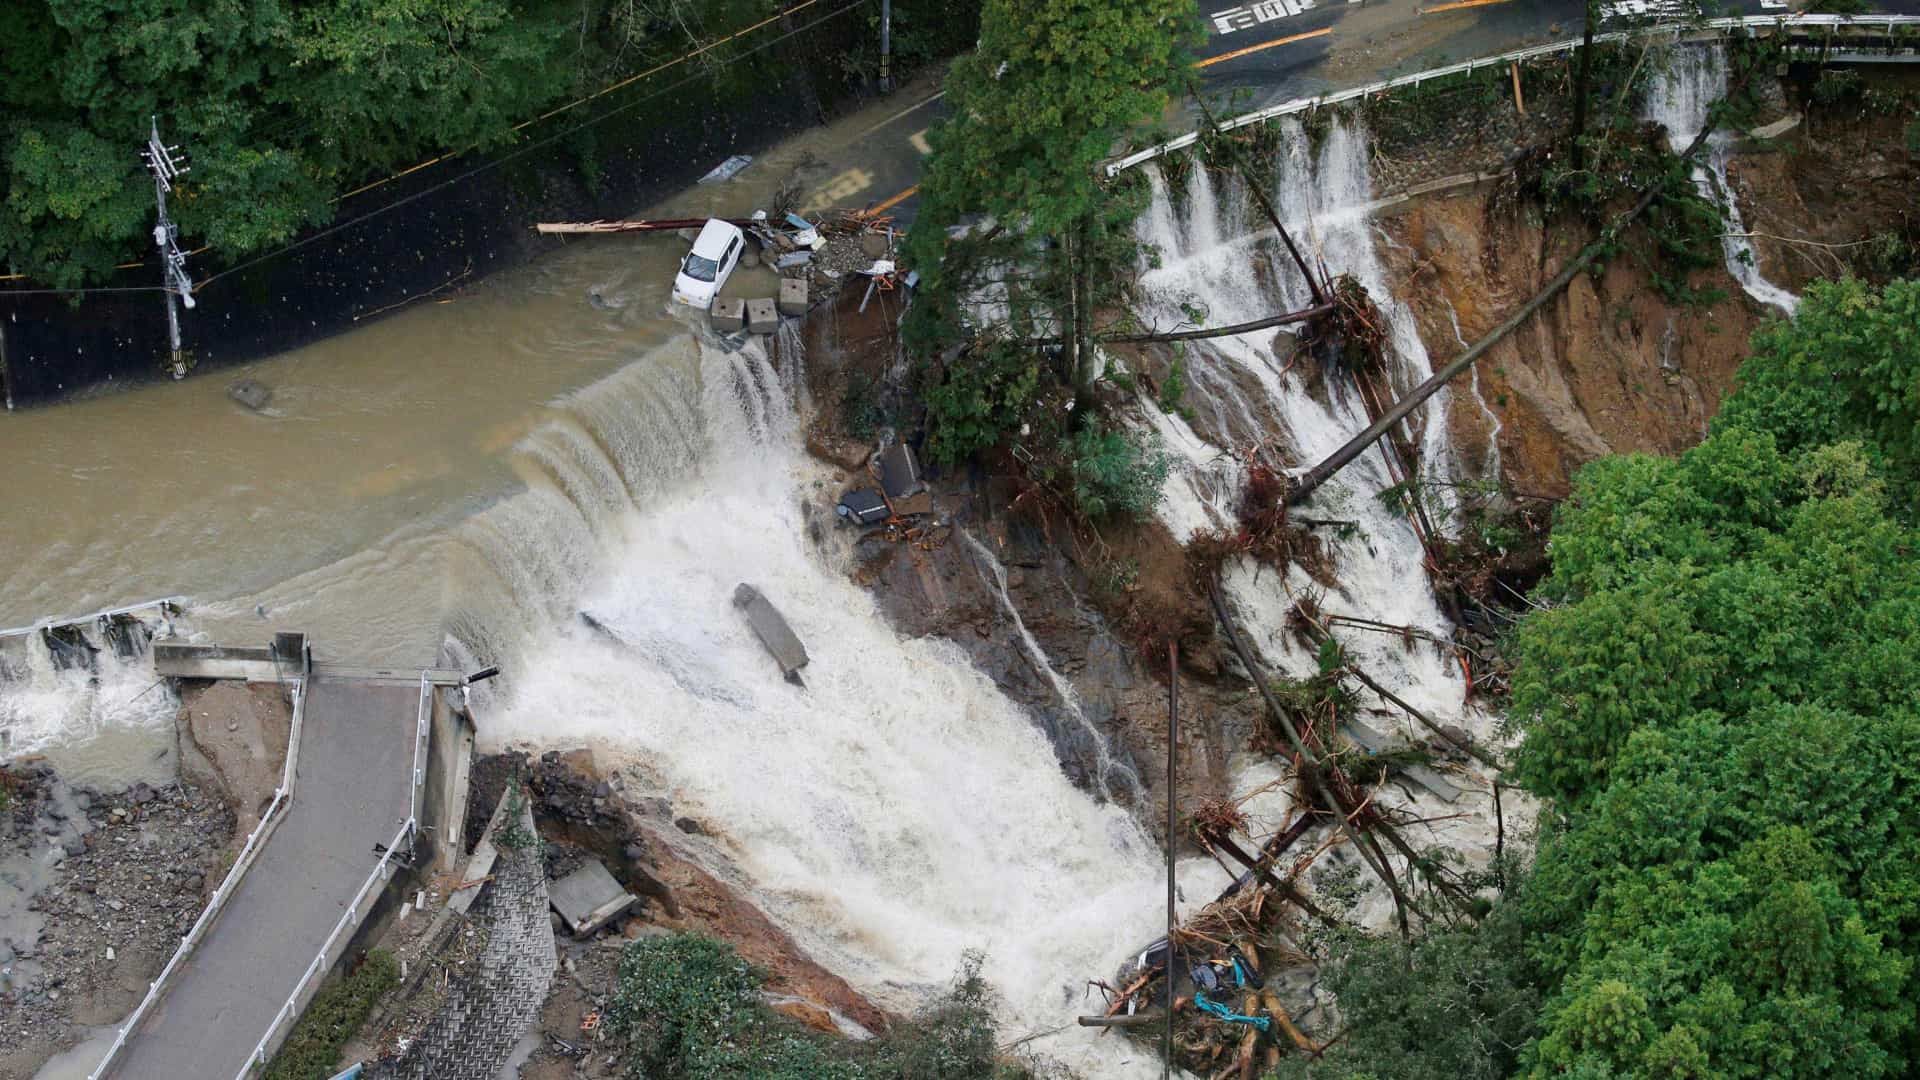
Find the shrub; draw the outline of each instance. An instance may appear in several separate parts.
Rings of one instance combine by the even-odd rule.
[[[1041,365],[1038,354],[1009,345],[997,344],[981,347],[948,363],[943,382],[926,388],[924,394],[930,429],[929,451],[937,462],[951,466],[995,445],[1018,428],[1040,389]]]
[[[1105,427],[1100,421],[1089,419],[1083,427],[1064,439],[1062,448],[1069,489],[1073,502],[1087,518],[1098,520],[1116,515],[1141,516],[1150,513],[1170,472],[1169,458],[1156,440]]]
[[[981,956],[967,954],[952,989],[912,1022],[899,1024],[885,1036],[867,1043],[853,1043],[805,1030],[766,1007],[760,995],[762,975],[725,943],[695,934],[679,933],[635,942],[624,954],[606,1020],[611,1032],[628,1040],[627,1075],[661,1080],[737,1078],[759,1080],[1011,1080],[1029,1075],[1022,1069],[999,1062],[990,991],[980,975]]]
[[[264,1075],[264,1080],[323,1080],[334,1075],[343,1045],[365,1022],[379,996],[398,983],[398,965],[390,953],[377,949],[368,952],[357,970],[344,979],[329,984],[314,998]]]

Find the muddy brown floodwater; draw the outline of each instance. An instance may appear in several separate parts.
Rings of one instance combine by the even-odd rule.
[[[279,629],[304,629],[327,659],[403,664],[430,661],[440,649],[443,611],[464,586],[457,524],[529,480],[515,445],[554,413],[553,403],[627,365],[661,364],[663,377],[698,377],[695,364],[660,347],[688,334],[693,314],[670,304],[671,277],[685,245],[670,233],[588,238],[445,299],[427,300],[345,335],[241,368],[0,417],[1,510],[0,627],[169,594],[190,596],[198,627],[215,640],[252,645]],[[746,215],[784,185],[797,185],[807,203],[863,204],[886,196],[868,171],[866,187],[846,183],[848,159],[873,155],[875,140],[901,144],[887,153],[910,156],[911,123],[880,132],[881,122],[927,94],[924,86],[825,128],[809,131],[767,152],[731,182],[691,188],[641,216]],[[243,378],[265,385],[272,398],[258,413],[229,400],[227,387]],[[728,290],[773,294],[772,274],[745,270]],[[220,318],[218,309],[202,307],[192,318]]]

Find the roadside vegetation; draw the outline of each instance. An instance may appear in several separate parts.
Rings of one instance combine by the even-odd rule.
[[[625,1065],[629,1077],[663,1080],[751,1077],[761,1080],[1022,1080],[1037,1074],[999,1053],[991,992],[979,974],[980,956],[968,956],[950,988],[915,1018],[870,1041],[855,1042],[818,1032],[772,1010],[761,996],[763,976],[724,943],[692,933],[678,933],[634,942],[623,955],[606,1017],[610,1032],[627,1042]]]
[[[796,67],[798,58],[775,49],[736,64],[786,28],[775,24],[750,40],[722,43],[729,35],[779,14],[778,0],[454,0],[426,5],[397,0],[323,0],[313,3],[183,3],[178,0],[22,0],[0,6],[0,267],[58,287],[102,281],[117,263],[140,258],[152,249],[153,189],[138,156],[156,114],[166,139],[193,156],[171,204],[186,246],[211,245],[228,260],[279,244],[336,216],[341,194],[437,155],[491,150],[568,129],[660,88],[648,79],[522,132],[515,127],[550,109],[704,48],[671,76],[706,75],[692,89],[621,117],[620,124],[684,125],[688,108],[704,119],[727,104],[748,103]],[[965,48],[975,35],[978,1],[897,0],[893,5],[895,73]],[[864,4],[824,26],[840,45],[830,66],[809,69],[817,81],[857,90],[877,74],[877,4]],[[554,150],[592,176],[596,128],[586,128]],[[823,0],[809,18],[848,6]]]
[[[343,1046],[368,1019],[379,997],[399,982],[399,965],[389,952],[377,949],[369,951],[354,970],[344,978],[329,983],[315,996],[264,1073],[264,1080],[324,1080],[336,1074]]]

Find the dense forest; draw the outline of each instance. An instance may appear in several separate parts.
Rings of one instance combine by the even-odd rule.
[[[1812,287],[1797,317],[1763,329],[1706,441],[1675,459],[1634,454],[1597,460],[1581,473],[1552,530],[1552,569],[1521,627],[1509,720],[1520,737],[1513,778],[1549,801],[1534,865],[1480,923],[1437,932],[1411,946],[1376,938],[1352,943],[1334,977],[1352,1035],[1327,1062],[1297,1069],[1322,1077],[1881,1077],[1907,1075],[1920,1054],[1914,1008],[1920,946],[1920,538],[1912,517],[1920,464],[1920,282],[1896,281],[1879,288],[1851,278]]]
[[[797,24],[829,15],[844,47],[829,60],[830,76],[865,87],[877,71],[879,4],[863,0],[821,0],[786,22],[778,0],[21,0],[0,6],[0,268],[65,287],[104,280],[116,264],[148,254],[154,209],[152,185],[139,158],[153,116],[193,160],[172,207],[187,245],[210,245],[228,259],[269,247],[334,216],[339,195],[441,153],[494,150],[535,134],[516,127],[550,109],[703,48],[689,64],[722,79],[737,61]],[[965,48],[976,33],[978,4],[902,0],[892,6],[895,69]],[[614,97],[565,116],[571,126],[622,100]],[[630,98],[658,90],[650,80],[620,90]],[[769,18],[776,21],[755,35],[724,40]],[[661,108],[685,107],[670,93]]]

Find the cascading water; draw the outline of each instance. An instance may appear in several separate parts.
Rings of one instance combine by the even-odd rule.
[[[1263,332],[1190,342],[1187,353],[1190,408],[1215,445],[1209,448],[1186,425],[1144,406],[1181,467],[1160,507],[1167,524],[1182,538],[1227,518],[1239,477],[1221,465],[1218,448],[1270,440],[1300,466],[1316,463],[1369,423],[1357,393],[1334,376],[1319,393],[1288,362],[1293,336]],[[1422,543],[1400,507],[1378,497],[1397,482],[1382,442],[1337,474],[1310,501],[1312,516],[1349,521],[1353,526],[1325,537],[1338,585],[1326,589],[1298,565],[1277,576],[1244,559],[1228,565],[1222,579],[1225,596],[1263,658],[1282,674],[1300,678],[1318,672],[1316,655],[1291,639],[1287,612],[1302,595],[1318,595],[1323,610],[1411,628],[1445,639],[1451,628],[1433,598]],[[1140,224],[1141,239],[1160,251],[1160,263],[1141,274],[1149,318],[1165,326],[1181,321],[1185,304],[1206,310],[1208,324],[1236,323],[1308,305],[1307,285],[1268,229],[1223,206],[1244,204],[1240,182],[1228,181],[1226,198],[1215,193],[1216,180],[1197,164],[1190,171],[1185,215],[1173,208],[1165,181],[1150,174],[1153,202]],[[1430,375],[1430,363],[1413,314],[1396,295],[1373,245],[1367,134],[1355,122],[1335,120],[1316,144],[1297,123],[1286,122],[1272,189],[1289,233],[1333,274],[1348,273],[1365,286],[1389,323],[1389,380],[1400,391]],[[1492,738],[1492,718],[1463,703],[1466,682],[1453,657],[1424,642],[1409,645],[1395,636],[1335,628],[1353,664],[1430,716],[1460,724],[1479,738]],[[1425,816],[1458,815],[1420,837],[1484,860],[1494,846],[1485,792],[1475,791],[1451,806],[1406,793],[1382,797],[1411,800]],[[1416,413],[1421,475],[1448,482],[1455,469],[1447,419],[1450,398],[1443,390]],[[1422,737],[1403,717],[1382,710],[1366,723]],[[1267,778],[1258,761],[1238,770],[1244,788]],[[1384,921],[1389,910],[1378,896],[1359,912],[1364,919]],[[1271,419],[1246,431],[1249,416]]]
[[[958,530],[957,535],[969,547],[984,581],[991,586],[1001,606],[1013,623],[1029,661],[1047,682],[1076,728],[1075,742],[1090,747],[1094,756],[1094,780],[1104,797],[1112,800],[1116,782],[1127,794],[1127,805],[1139,807],[1146,804],[1144,787],[1135,771],[1129,766],[1113,761],[1107,741],[1087,716],[1073,687],[1054,667],[1018,610],[1009,592],[1005,568],[991,550],[965,530]]]
[[[0,757],[47,755],[71,782],[116,787],[138,780],[159,778],[171,767],[172,725],[180,700],[153,676],[151,639],[175,635],[171,613],[148,607],[136,614],[123,614],[0,635]],[[87,753],[70,759],[68,752],[84,745]]]
[[[1644,117],[1665,127],[1670,148],[1677,153],[1689,147],[1708,121],[1708,110],[1727,95],[1728,77],[1725,49],[1717,45],[1675,47],[1647,93]],[[1709,135],[1704,151],[1704,164],[1695,166],[1691,177],[1702,194],[1721,206],[1727,220],[1721,243],[1727,270],[1755,300],[1779,308],[1790,316],[1796,312],[1800,297],[1766,279],[1745,236],[1746,229],[1726,170],[1735,136],[1721,127]]]
[[[566,480],[576,452],[537,435],[525,441],[535,487],[487,513],[493,546],[476,543],[507,592],[538,591],[491,615],[479,609],[455,622],[460,651],[492,659],[511,649],[507,680],[478,708],[485,745],[586,743],[644,777],[715,838],[675,837],[689,855],[743,888],[815,958],[885,1005],[909,1010],[952,975],[966,949],[986,950],[986,975],[1003,995],[1013,1035],[1062,1025],[1080,1006],[1080,983],[1154,935],[1162,880],[1156,847],[1121,807],[1100,803],[1067,782],[1042,734],[956,647],[933,639],[902,640],[890,630],[872,598],[848,580],[814,491],[820,473],[801,455],[792,381],[754,348],[730,354],[689,346],[699,378],[648,382],[657,397],[640,417],[604,413],[632,387],[596,386],[562,406],[618,455],[605,466],[624,477],[631,503],[609,512],[597,486]],[[738,582],[754,583],[787,617],[811,654],[804,689],[788,684],[730,603]],[[1153,1074],[1154,1063],[1120,1039],[1094,1040],[1074,1028],[1033,1045],[1089,1075]],[[668,426],[654,437],[675,452],[625,454],[614,432]],[[595,538],[595,556],[583,560],[562,537],[572,516],[604,518],[576,531]],[[537,628],[514,644],[483,630],[503,614]],[[594,497],[562,519],[559,505],[583,490]],[[799,362],[791,342],[782,360]]]

